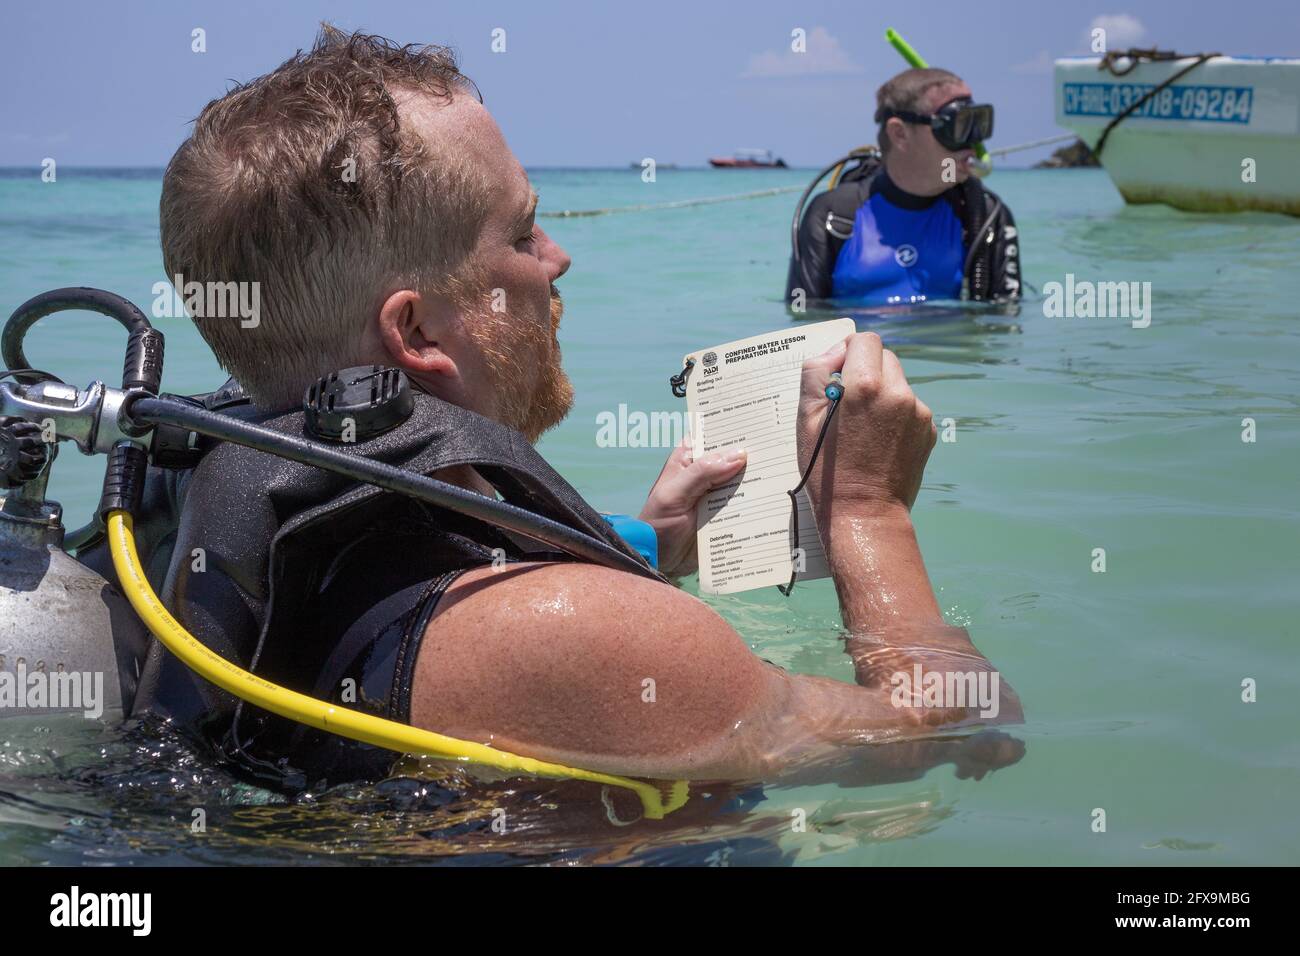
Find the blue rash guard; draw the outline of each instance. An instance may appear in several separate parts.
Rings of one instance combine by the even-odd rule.
[[[871,194],[856,213],[852,236],[842,245],[832,273],[833,299],[857,300],[863,304],[905,304],[933,300],[955,300],[961,297],[965,253],[962,225],[952,206],[943,196],[919,197],[902,191],[881,172],[871,184]]]

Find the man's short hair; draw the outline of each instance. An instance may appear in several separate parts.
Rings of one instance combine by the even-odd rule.
[[[391,291],[402,287],[463,298],[474,291],[469,261],[487,209],[488,188],[481,171],[452,151],[402,126],[393,93],[410,91],[447,101],[461,92],[478,93],[446,47],[398,45],[377,36],[344,33],[325,24],[310,52],[299,52],[270,73],[233,89],[206,105],[166,169],[160,205],[161,244],[167,277],[189,283],[258,282],[257,324],[232,317],[193,315],[198,329],[215,354],[259,406],[282,407],[300,401],[305,385],[330,370],[355,363],[364,325]]]
[[[906,70],[896,75],[880,87],[877,92],[877,110],[907,111],[917,113],[925,113],[924,104],[928,92],[936,87],[960,84],[964,81],[951,71],[935,68],[914,69]],[[878,144],[882,154],[888,153],[890,146],[885,129],[889,117],[884,117],[881,122],[878,131]]]

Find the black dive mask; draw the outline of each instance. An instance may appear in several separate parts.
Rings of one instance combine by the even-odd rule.
[[[947,149],[954,151],[973,147],[978,143],[991,138],[993,131],[993,106],[989,104],[975,104],[968,97],[951,101],[932,114],[918,114],[910,111],[882,109],[877,112],[875,119],[878,124],[893,116],[909,123],[929,126],[938,142]]]

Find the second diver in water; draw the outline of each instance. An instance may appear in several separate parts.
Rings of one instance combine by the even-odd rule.
[[[828,300],[855,305],[906,305],[939,300],[1007,301],[1020,298],[1021,282],[1017,228],[1009,207],[970,174],[975,145],[993,134],[993,107],[974,103],[969,87],[956,75],[940,69],[908,69],[894,77],[878,90],[879,156],[874,150],[858,152],[832,187],[812,200],[797,227],[786,290],[787,305],[800,312],[806,303]]]

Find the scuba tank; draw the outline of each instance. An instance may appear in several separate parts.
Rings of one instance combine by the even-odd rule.
[[[14,377],[16,384],[3,384],[6,396],[22,396],[21,406],[0,400],[0,617],[0,717],[80,711],[91,716],[87,698],[94,688],[98,714],[120,718],[130,712],[149,635],[120,589],[63,550],[73,541],[87,537],[94,529],[66,534],[60,504],[46,499],[46,489],[57,450],[49,430],[59,421],[68,422],[62,434],[90,453],[119,438],[112,426],[97,434],[99,417],[117,404],[99,382],[82,392],[45,373],[29,368],[21,347],[24,333],[38,318],[74,305],[112,316],[132,332],[124,386],[146,385],[161,362],[162,337],[130,302],[93,289],[68,289],[36,297],[19,310],[5,327],[0,345],[6,370],[0,378]],[[7,678],[11,694],[2,693]]]
[[[0,518],[0,671],[14,675],[15,695],[11,702],[0,696],[0,715],[18,716],[57,712],[89,711],[85,695],[96,686],[96,710],[112,718],[129,714],[149,636],[119,589],[63,551],[65,532],[58,503],[44,499],[53,454],[47,454],[38,429],[21,420],[9,419],[0,426],[0,487],[4,487]],[[77,675],[92,682],[81,687],[75,701],[45,698],[41,707],[30,706],[26,685],[33,674],[38,682],[60,674]]]

